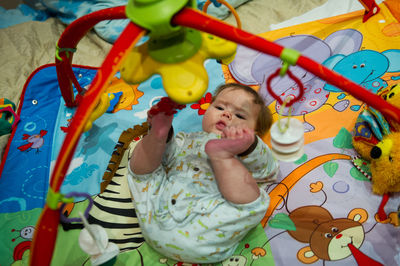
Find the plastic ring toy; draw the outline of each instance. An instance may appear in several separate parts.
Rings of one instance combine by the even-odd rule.
[[[301,99],[304,93],[304,88],[302,82],[288,70],[287,69],[287,73],[290,78],[298,85],[299,89],[299,94],[286,103],[286,107],[290,107],[293,104],[298,100]],[[275,93],[272,89],[271,87],[271,83],[274,78],[278,76],[280,76],[280,70],[282,69],[278,69],[277,71],[270,76],[269,77],[267,80],[267,85],[266,83],[267,90],[273,97],[273,98],[277,100],[280,105],[284,104],[283,103],[283,100],[277,95]]]
[[[231,12],[234,16],[237,24],[237,28],[241,29],[241,22],[239,16],[234,8],[234,7],[224,0],[215,0],[218,2],[226,6]],[[202,11],[206,13],[207,13],[208,6],[213,2],[209,0],[206,0],[208,1],[204,4],[203,9]]]

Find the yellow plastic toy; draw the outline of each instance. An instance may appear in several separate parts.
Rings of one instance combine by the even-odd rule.
[[[133,49],[123,63],[120,71],[122,79],[129,84],[137,84],[146,80],[154,74],[161,74],[165,90],[169,97],[174,101],[181,104],[185,104],[198,101],[204,94],[208,86],[208,76],[204,65],[204,61],[209,58],[219,59],[224,63],[228,63],[233,60],[237,46],[236,44],[213,35],[189,29],[187,35],[191,35],[195,38],[201,38],[201,45],[198,51],[189,58],[184,61],[176,62],[176,55],[173,59],[169,58],[161,58],[153,59],[159,55],[149,52],[149,46],[158,45],[149,41]],[[164,47],[160,47],[164,56],[167,54],[172,56],[176,50],[180,51],[180,46],[197,45],[194,43],[187,43],[183,44],[183,40],[177,38],[174,51],[172,49],[166,53]]]
[[[103,93],[100,98],[100,100],[99,102],[90,116],[89,119],[84,128],[84,132],[86,132],[92,128],[93,122],[106,112],[110,105],[110,101],[115,97],[114,94]]]

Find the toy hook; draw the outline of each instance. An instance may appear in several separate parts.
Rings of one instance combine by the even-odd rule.
[[[280,56],[283,62],[282,67],[279,73],[282,78],[287,72],[290,65],[296,65],[297,61],[301,54],[296,50],[289,48],[284,48],[281,53]]]
[[[47,204],[50,209],[55,210],[58,208],[58,203],[61,202],[65,203],[69,203],[73,202],[73,198],[67,197],[62,194],[58,192],[56,192],[51,188],[49,188],[47,196],[46,201]]]

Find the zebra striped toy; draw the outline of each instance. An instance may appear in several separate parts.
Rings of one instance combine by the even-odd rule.
[[[119,248],[121,252],[139,248],[144,241],[139,225],[133,203],[127,180],[128,164],[131,153],[138,140],[146,134],[148,129],[147,123],[136,126],[127,130],[122,133],[116,145],[101,184],[101,190],[100,194],[93,196],[93,206],[89,213],[88,222],[91,224],[97,224],[103,227],[106,231],[110,242],[115,243]],[[86,208],[88,200],[78,202],[65,206],[63,210],[64,214],[71,217],[75,217],[77,212]],[[79,229],[83,228],[83,223],[61,223],[64,230]]]

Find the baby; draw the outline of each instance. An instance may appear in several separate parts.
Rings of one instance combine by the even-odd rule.
[[[130,162],[129,183],[143,235],[147,243],[163,255],[179,261],[195,263],[210,263],[222,261],[231,256],[239,243],[249,231],[260,223],[269,205],[269,198],[266,192],[258,187],[257,182],[263,182],[274,179],[278,171],[278,164],[267,145],[259,138],[269,130],[272,122],[272,116],[262,99],[251,87],[231,83],[220,86],[217,90],[211,104],[204,115],[202,123],[203,131],[188,133],[181,132],[173,137],[171,128],[173,115],[160,112],[148,112],[148,118],[151,128],[149,132],[135,147]]]

